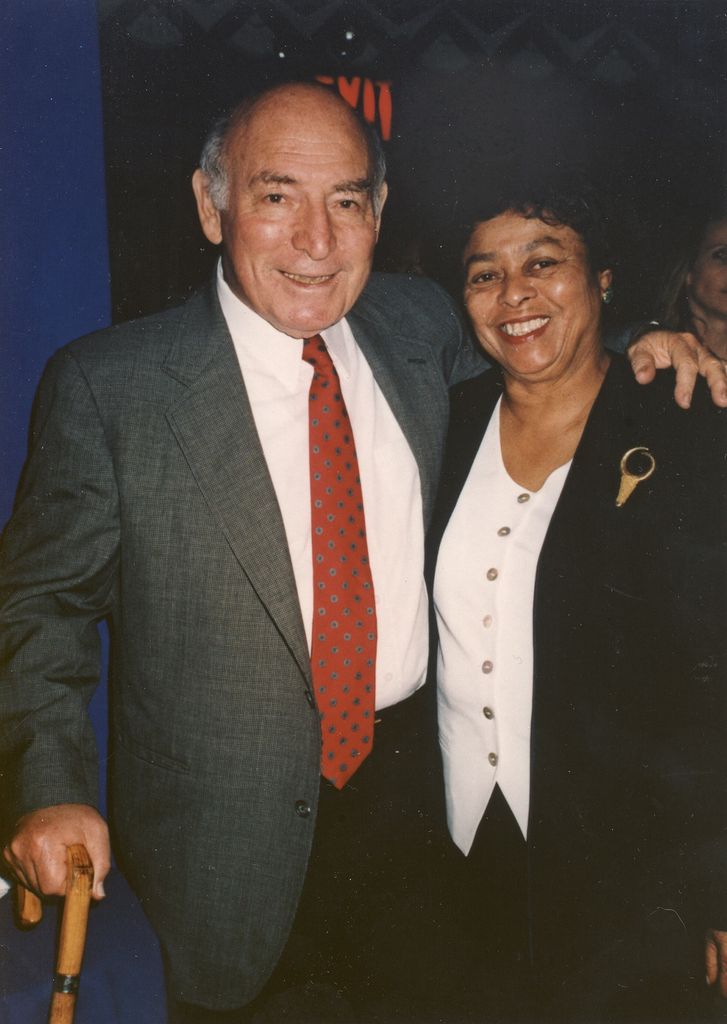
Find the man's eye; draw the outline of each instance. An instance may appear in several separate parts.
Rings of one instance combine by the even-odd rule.
[[[272,193],[265,196],[266,202],[273,204],[278,204],[282,202],[284,198],[283,194],[277,193]]]
[[[340,207],[347,210],[356,208],[360,205],[357,200],[349,198],[340,200]]]

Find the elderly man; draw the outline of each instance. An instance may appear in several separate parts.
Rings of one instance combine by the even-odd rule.
[[[62,891],[66,844],[82,841],[93,858],[99,899],[110,858],[107,826],[96,810],[95,749],[85,707],[98,676],[98,620],[112,623],[112,818],[118,854],[161,940],[167,966],[173,1021],[248,1020],[261,998],[317,983],[313,1019],[353,1020],[352,1004],[394,992],[392,954],[413,955],[401,942],[424,905],[424,851],[432,852],[428,764],[421,694],[427,659],[427,605],[422,573],[423,534],[438,476],[450,383],[474,371],[477,362],[447,297],[424,279],[368,277],[386,193],[380,150],[345,104],[320,86],[295,84],[277,87],[241,105],[209,139],[193,182],[203,232],[223,249],[216,282],[182,307],[74,342],[51,359],[38,395],[30,454],[2,550],[5,720],[1,754],[10,768],[16,825],[4,855],[17,876],[43,894]],[[681,386],[688,392],[694,359],[684,357]],[[641,374],[654,372],[643,352]]]

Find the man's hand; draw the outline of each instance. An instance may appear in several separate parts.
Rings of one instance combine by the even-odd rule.
[[[13,874],[25,887],[43,895],[65,895],[67,864],[66,848],[73,844],[83,844],[89,853],[94,869],[93,899],[100,900],[105,896],[103,882],[110,866],[110,847],[108,829],[104,820],[93,807],[82,804],[60,804],[30,812],[18,821],[14,836],[4,850],[3,855]]]
[[[727,999],[727,931],[709,929],[706,934],[705,947],[706,973],[708,983],[712,985],[718,984],[721,995]]]
[[[653,381],[657,369],[662,369],[674,366],[676,373],[675,400],[680,407],[689,409],[697,375],[705,377],[715,404],[727,408],[727,364],[716,357],[689,332],[673,332],[659,329],[641,336],[627,351],[636,379],[644,385]]]

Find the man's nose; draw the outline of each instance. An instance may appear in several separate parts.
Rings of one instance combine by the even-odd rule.
[[[335,234],[329,211],[324,204],[307,203],[300,211],[293,234],[292,241],[293,245],[297,250],[306,252],[313,260],[322,260],[328,256],[336,244]]]

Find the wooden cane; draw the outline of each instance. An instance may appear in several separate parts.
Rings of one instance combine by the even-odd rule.
[[[30,928],[37,924],[42,918],[42,904],[38,896],[20,884],[16,885],[16,910],[18,922],[23,928]]]
[[[93,883],[93,866],[84,845],[72,845],[67,848],[67,871],[66,894],[61,926],[52,999],[50,1009],[49,1024],[72,1024],[74,1013],[86,936],[88,914]],[[38,896],[21,886],[17,886],[17,909],[20,923],[27,927],[37,923],[42,918],[42,906]]]

